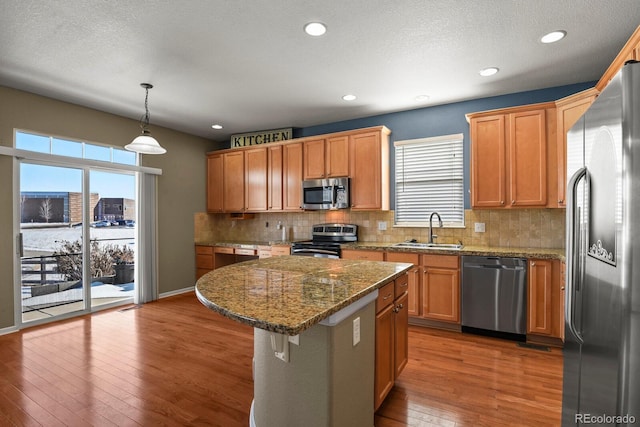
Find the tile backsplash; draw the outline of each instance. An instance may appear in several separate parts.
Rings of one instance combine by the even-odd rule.
[[[369,242],[392,243],[413,239],[425,243],[428,239],[428,227],[394,227],[394,211],[360,211],[340,210],[291,213],[257,213],[253,219],[231,219],[227,214],[216,214],[200,213],[195,214],[195,230],[196,242],[231,241],[251,241],[264,242],[281,240],[282,232],[275,227],[280,220],[287,229],[287,241],[311,239],[311,225],[322,223],[353,223],[358,225],[359,240]],[[503,209],[501,210],[465,210],[465,228],[434,228],[434,234],[438,235],[437,241],[443,243],[454,243],[461,241],[466,245],[498,247],[564,248],[565,218],[565,209]],[[485,232],[475,232],[475,223],[485,223]],[[380,222],[386,223],[386,230],[380,231],[378,226]]]

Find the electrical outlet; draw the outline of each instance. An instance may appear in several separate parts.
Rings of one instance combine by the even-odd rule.
[[[485,231],[485,223],[475,223],[475,232],[480,233],[484,233]]]
[[[360,317],[357,317],[357,318],[353,320],[353,346],[356,346],[360,341]]]
[[[378,221],[378,229],[379,231],[383,231],[387,230],[387,222],[385,221]]]

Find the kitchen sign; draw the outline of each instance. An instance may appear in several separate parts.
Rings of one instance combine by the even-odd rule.
[[[284,141],[292,139],[292,128],[285,128],[273,130],[263,131],[231,135],[230,148],[237,148],[265,144],[273,142]]]

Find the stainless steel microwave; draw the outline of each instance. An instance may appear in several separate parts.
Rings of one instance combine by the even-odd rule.
[[[349,193],[350,181],[348,177],[340,177],[336,178],[332,178],[313,180],[304,180],[302,184],[303,208],[309,210],[327,210],[344,209],[350,207],[350,198]]]

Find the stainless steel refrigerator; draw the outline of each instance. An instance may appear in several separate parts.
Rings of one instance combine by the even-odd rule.
[[[562,425],[629,425],[640,422],[640,63],[627,63],[567,135],[568,202],[567,207],[567,278],[565,308],[565,333]]]

